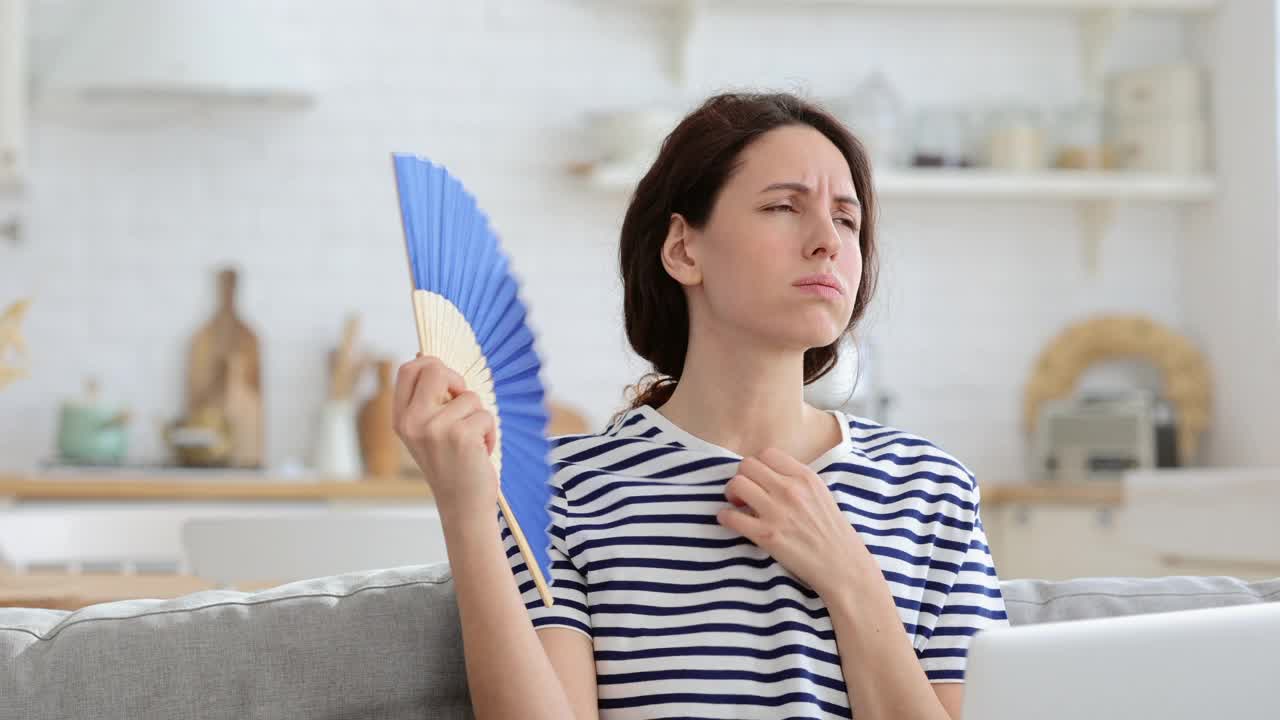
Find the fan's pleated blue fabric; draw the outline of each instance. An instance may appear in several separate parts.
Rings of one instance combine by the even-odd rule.
[[[551,579],[548,529],[550,524],[549,445],[545,434],[548,417],[539,375],[541,366],[515,280],[498,239],[472,195],[442,167],[414,155],[396,153],[393,159],[414,287],[438,293],[454,303],[471,326],[491,370],[502,433],[502,492],[531,548],[548,584]]]

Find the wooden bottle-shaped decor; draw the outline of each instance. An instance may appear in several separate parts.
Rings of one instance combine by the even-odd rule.
[[[393,388],[392,377],[392,361],[383,358],[377,362],[378,385],[376,391],[364,404],[359,415],[359,432],[361,449],[367,474],[373,480],[394,480],[400,474],[400,441],[393,428],[392,421]]]
[[[230,430],[230,442],[231,448],[229,462],[232,467],[257,468],[263,466],[262,425],[262,408],[261,399],[256,390],[249,383],[248,367],[244,353],[234,351],[227,360],[227,375],[224,411]]]

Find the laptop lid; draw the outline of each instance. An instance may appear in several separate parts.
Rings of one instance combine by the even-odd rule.
[[[1160,718],[1164,720],[1280,716],[1280,657],[1275,650],[1280,639],[1280,602],[1244,605],[994,629],[976,634],[969,649],[963,715],[966,720],[1081,720],[1135,720],[1139,718]]]

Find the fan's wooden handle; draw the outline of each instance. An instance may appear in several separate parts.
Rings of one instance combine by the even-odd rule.
[[[521,553],[524,561],[534,581],[545,607],[552,607],[554,602],[540,567],[517,521],[506,500],[500,492],[498,500],[500,508],[503,514]]]

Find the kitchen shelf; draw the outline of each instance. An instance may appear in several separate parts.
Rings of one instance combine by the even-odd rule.
[[[774,0],[770,2],[755,0],[753,4],[795,8],[836,7],[927,11],[962,10],[978,10],[1028,12],[1052,11],[1074,13],[1080,28],[1081,64],[1090,94],[1100,95],[1102,80],[1102,61],[1113,36],[1129,14],[1135,12],[1180,14],[1190,16],[1208,16],[1219,8],[1223,0]],[[672,14],[672,36],[669,47],[671,72],[674,79],[683,86],[687,82],[688,47],[700,16],[707,8],[718,5],[729,7],[744,3],[728,3],[721,0],[642,0],[647,4]],[[597,2],[618,2],[618,0],[597,0]]]
[[[881,173],[877,181],[877,188],[883,197],[926,198],[1055,199],[1078,200],[1134,200],[1180,202],[1202,202],[1211,200],[1216,192],[1215,179],[1206,175],[1185,176],[1119,171],[1091,171],[1049,170],[1031,173],[990,170],[947,170],[896,171]]]
[[[1121,171],[1048,170],[1037,172],[1014,172],[984,169],[918,169],[882,171],[875,175],[876,187],[882,198],[1030,200],[1141,201],[1194,203],[1211,201],[1216,194],[1216,180],[1210,175],[1174,175]],[[570,172],[580,176],[593,187],[608,192],[631,192],[643,169],[639,167],[584,163],[571,166]]]
[[[1222,0],[769,0],[756,0],[755,4],[767,4],[774,7],[838,6],[890,9],[996,9],[1020,11],[1045,11],[1128,10],[1149,12],[1204,13],[1215,11],[1221,4]],[[719,0],[641,0],[644,3],[657,6],[675,6],[690,4],[715,5]],[[752,4],[750,0],[731,4]],[[619,0],[596,0],[607,2],[616,2]]]
[[[1049,170],[1037,172],[1017,172],[983,169],[915,169],[883,171],[875,174],[876,187],[882,199],[1013,201],[1057,201],[1074,203],[1080,220],[1083,265],[1092,272],[1097,270],[1100,243],[1114,215],[1115,207],[1121,202],[1160,202],[1190,205],[1211,202],[1217,194],[1217,181],[1212,175],[1178,175],[1120,171]],[[641,167],[603,163],[580,163],[570,166],[570,172],[583,178],[590,185],[603,191],[630,193],[643,171]]]

